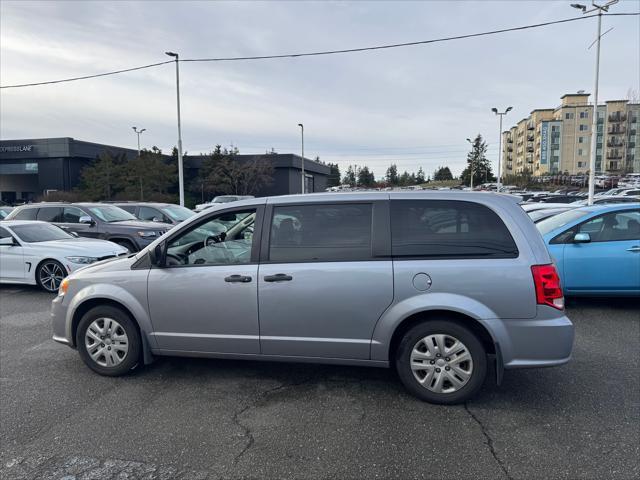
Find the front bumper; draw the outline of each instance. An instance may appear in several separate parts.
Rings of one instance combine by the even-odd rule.
[[[565,315],[556,318],[528,320],[524,319],[499,319],[485,321],[499,347],[504,369],[549,367],[565,364],[570,360],[573,346],[574,334],[574,326]]]
[[[60,343],[70,346],[73,346],[73,341],[67,328],[67,323],[66,321],[67,317],[68,305],[64,304],[65,296],[57,296],[52,302],[50,312],[51,321],[53,330],[53,340]]]

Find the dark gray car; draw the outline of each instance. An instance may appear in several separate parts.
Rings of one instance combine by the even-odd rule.
[[[484,382],[490,362],[494,362],[498,384],[505,369],[559,366],[570,360],[574,330],[564,311],[564,300],[559,278],[539,231],[511,196],[466,192],[375,192],[301,195],[244,200],[204,212],[182,223],[134,257],[88,266],[65,279],[52,306],[54,340],[75,347],[88,366],[102,375],[121,375],[159,355],[311,362],[386,367],[394,367],[407,389],[420,398],[435,403],[459,403],[474,395]]]
[[[70,232],[74,232],[83,237],[105,239],[118,244],[134,252],[141,250],[166,232],[171,227],[162,223],[141,221],[131,214],[114,205],[98,203],[57,203],[48,202],[44,203],[30,204],[18,207],[7,216],[7,220],[38,220],[52,223]]]

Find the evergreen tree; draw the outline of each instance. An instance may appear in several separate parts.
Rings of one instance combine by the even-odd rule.
[[[425,180],[425,175],[423,170],[421,166],[415,176],[415,183],[419,185],[425,183],[426,179]]]
[[[337,163],[333,164],[334,163],[330,163],[326,165],[331,169],[329,175],[327,179],[327,187],[338,186],[340,185],[341,178],[341,174],[340,169]]]
[[[124,154],[114,155],[110,152],[106,152],[99,156],[90,166],[85,166],[81,172],[81,179],[80,190],[86,198],[94,201],[101,200],[111,200],[114,196],[122,187],[122,178],[124,171],[123,165],[127,162]]]
[[[473,168],[473,185],[476,186],[487,181],[491,181],[495,179],[491,170],[491,165],[486,156],[487,146],[480,134],[478,134],[475,138],[472,144],[471,149],[467,156],[467,166],[463,171],[460,177],[463,184],[470,185],[471,181],[471,177],[470,173]]]
[[[453,180],[453,176],[448,166],[444,166],[446,167],[438,167],[434,173],[433,178],[434,181],[442,181]]]
[[[387,170],[386,173],[385,178],[388,185],[393,186],[398,185],[399,181],[398,173],[397,171],[397,167],[395,164],[391,164]]]
[[[342,183],[353,187],[356,183],[356,178],[355,167],[351,165],[349,165],[345,174],[345,175],[342,180]]]
[[[369,170],[369,169],[366,165],[358,170],[358,185],[364,187],[371,187],[375,185],[375,180],[373,172]]]

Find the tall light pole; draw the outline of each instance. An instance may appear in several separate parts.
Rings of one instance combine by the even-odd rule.
[[[304,126],[301,122],[297,125],[301,128],[301,173],[302,177],[301,184],[301,193],[304,194],[305,192],[305,181],[304,158]]]
[[[588,10],[586,6],[581,4],[571,4],[572,7],[581,10],[584,15],[598,10],[598,16],[596,46],[595,84],[594,91],[594,104],[591,133],[591,150],[589,170],[588,205],[592,205],[594,196],[595,178],[597,134],[597,118],[598,98],[599,76],[601,28],[602,16],[603,12],[607,12],[610,6],[618,2],[618,0],[611,0],[603,5],[598,5],[592,1],[592,8]]]
[[[497,108],[492,108],[492,112],[499,116],[499,140],[498,159],[497,184],[496,192],[500,193],[501,187],[501,162],[502,152],[501,150],[502,132],[503,116],[507,114],[507,113],[513,109],[510,105],[504,112],[499,112]]]
[[[180,205],[184,207],[184,187],[183,164],[183,156],[181,132],[180,96],[179,77],[179,54],[172,52],[165,52],[165,54],[175,58],[176,71],[177,105],[178,138],[178,163],[179,185],[179,193]]]
[[[137,143],[138,151],[138,155],[139,157],[141,153],[140,142],[140,136],[145,130],[146,132],[146,128],[142,128],[141,130],[138,130],[136,126],[133,126],[132,128],[137,135]]]
[[[473,176],[474,172],[473,157],[473,152],[470,161],[470,189],[473,190]],[[473,149],[473,142],[471,139],[468,138],[466,139],[472,146]]]

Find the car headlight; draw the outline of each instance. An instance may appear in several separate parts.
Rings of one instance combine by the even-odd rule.
[[[66,259],[73,263],[80,264],[90,264],[95,262],[99,259],[95,257],[79,256],[68,256],[70,257],[66,257]]]
[[[154,231],[138,231],[137,233],[140,237],[145,238],[155,238],[157,235],[158,234]]]
[[[69,285],[69,280],[70,279],[66,278],[64,279],[63,279],[59,287],[58,294],[60,296],[64,296],[66,293],[68,289]]]

